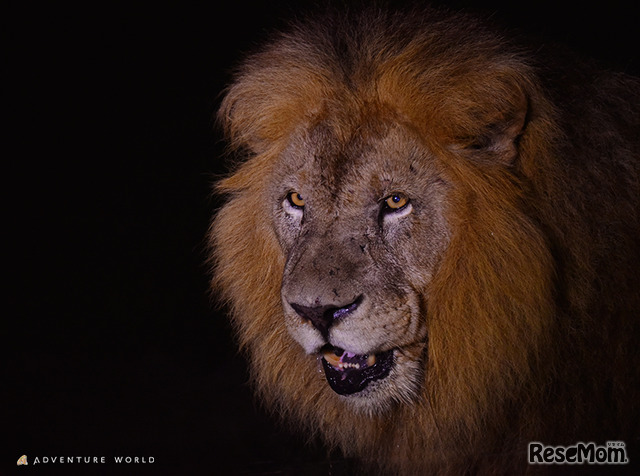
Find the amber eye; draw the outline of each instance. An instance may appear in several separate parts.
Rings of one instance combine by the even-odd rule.
[[[304,199],[301,196],[298,192],[291,192],[287,195],[287,199],[290,204],[294,207],[300,209],[304,207],[305,203]]]
[[[405,195],[401,193],[394,193],[386,198],[384,203],[386,207],[392,211],[398,210],[403,208],[409,203],[409,199]]]

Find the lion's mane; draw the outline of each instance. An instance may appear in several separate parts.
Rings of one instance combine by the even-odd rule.
[[[229,307],[241,347],[247,352],[256,388],[264,401],[287,419],[300,425],[311,435],[320,434],[330,446],[396,472],[482,470],[522,468],[529,440],[552,444],[629,439],[638,436],[638,371],[640,235],[639,202],[640,196],[638,82],[626,76],[595,72],[581,64],[563,59],[554,66],[517,49],[472,18],[429,10],[407,15],[377,12],[322,17],[298,23],[242,63],[218,113],[233,151],[241,158],[232,173],[216,186],[227,199],[213,222],[210,235],[214,288]],[[267,192],[272,169],[293,131],[322,119],[332,126],[336,137],[346,136],[360,118],[389,114],[390,110],[413,128],[441,163],[452,184],[449,218],[453,238],[428,289],[426,369],[418,399],[367,417],[353,413],[328,386],[318,369],[287,333],[282,318],[280,288],[285,259],[273,230]]]

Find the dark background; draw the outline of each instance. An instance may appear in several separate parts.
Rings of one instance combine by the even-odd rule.
[[[153,474],[339,474],[349,467],[337,456],[330,462],[318,445],[303,446],[301,437],[273,423],[251,396],[243,359],[237,355],[228,323],[209,298],[205,236],[212,213],[220,204],[210,193],[213,178],[225,170],[220,133],[214,127],[213,115],[232,66],[270,31],[310,2],[245,1],[193,8],[184,3],[78,3],[9,3],[3,17],[3,211],[5,299],[2,315],[1,425],[5,443],[0,450],[0,474],[20,473],[141,474],[142,464],[134,468],[113,465],[32,465],[35,456],[125,456],[154,457]],[[500,25],[550,41],[559,40],[603,62],[605,66],[637,74],[638,16],[633,7],[617,8],[614,3],[550,4],[489,1],[437,3],[478,9]],[[16,460],[27,453],[30,465],[16,469]]]

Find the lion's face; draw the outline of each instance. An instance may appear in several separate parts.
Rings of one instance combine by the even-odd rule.
[[[429,305],[428,285],[449,240],[449,229],[446,219],[448,185],[431,154],[402,125],[362,126],[340,141],[330,129],[320,124],[296,134],[276,165],[270,194],[273,204],[273,223],[286,260],[281,293],[284,316],[289,333],[311,358],[321,360],[329,386],[357,408],[370,412],[382,410],[394,401],[410,400],[420,384],[427,344],[426,309]]]

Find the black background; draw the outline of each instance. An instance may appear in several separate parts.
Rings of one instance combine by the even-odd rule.
[[[220,204],[210,193],[213,178],[224,171],[223,144],[212,118],[233,65],[271,30],[310,2],[243,1],[195,8],[183,3],[49,3],[42,5],[25,2],[9,4],[3,16],[3,215],[5,303],[2,314],[2,431],[5,442],[0,450],[0,475],[12,473],[49,474],[56,468],[67,474],[139,474],[143,466],[31,464],[35,456],[123,456],[154,457],[153,474],[335,474],[345,470],[339,458],[330,463],[319,446],[304,446],[300,437],[273,423],[251,396],[243,359],[237,355],[228,323],[209,298],[205,238],[211,215]],[[456,8],[471,7],[489,15],[499,24],[552,41],[559,40],[611,67],[637,74],[638,16],[632,7],[618,8],[613,3],[552,4],[487,1],[438,2]],[[16,469],[16,459],[26,453],[31,465]]]

